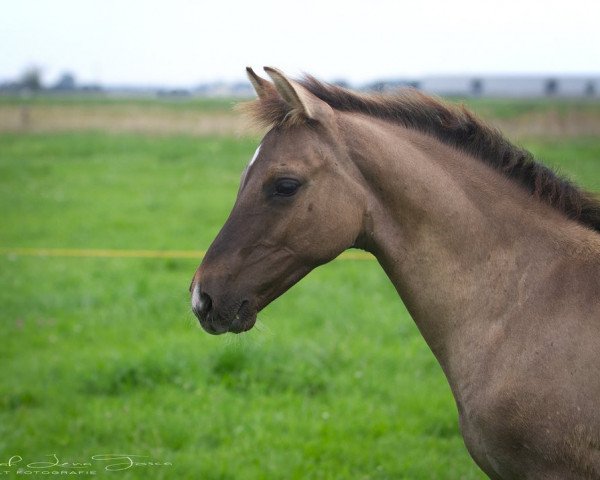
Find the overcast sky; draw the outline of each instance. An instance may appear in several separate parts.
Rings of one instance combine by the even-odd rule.
[[[366,1],[344,0],[304,0],[300,2],[261,0],[228,1],[220,0],[0,0],[0,80],[16,78],[28,64],[42,67],[45,80],[52,82],[62,71],[73,71],[79,80],[116,84],[191,86],[204,81],[245,79],[244,66],[274,65],[292,74],[307,72],[327,80],[347,79],[356,84],[376,79],[434,74],[539,73],[600,73],[600,2],[596,0],[458,0]]]

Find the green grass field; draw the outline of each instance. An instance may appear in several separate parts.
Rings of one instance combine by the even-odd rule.
[[[70,463],[36,469],[40,471],[75,471],[74,462],[90,462],[78,470],[112,478],[277,479],[484,479],[466,452],[458,430],[455,406],[444,376],[379,265],[373,260],[337,260],[315,271],[259,315],[257,327],[245,335],[212,337],[200,330],[188,306],[188,285],[200,259],[104,258],[37,257],[0,254],[0,477],[12,478],[33,462]],[[4,134],[0,136],[0,247],[152,249],[186,250],[207,248],[232,207],[241,171],[256,147],[257,138],[199,137],[157,137],[80,132],[55,134]],[[591,138],[553,139],[536,138],[525,141],[525,146],[590,189],[600,191],[600,140]],[[105,469],[126,460],[90,460],[100,454],[145,455],[134,459],[142,464],[114,472]]]

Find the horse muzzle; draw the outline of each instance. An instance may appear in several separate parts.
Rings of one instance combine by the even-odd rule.
[[[200,284],[197,281],[192,287],[192,295],[191,302],[192,310],[198,319],[203,329],[210,334],[217,335],[229,332],[236,333],[241,333],[250,329],[254,326],[256,319],[256,310],[252,308],[248,300],[234,301],[223,301],[219,302],[201,288]]]

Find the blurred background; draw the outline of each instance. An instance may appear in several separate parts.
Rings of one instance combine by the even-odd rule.
[[[241,336],[212,337],[201,331],[189,310],[188,285],[199,262],[233,206],[240,175],[264,133],[234,112],[234,105],[253,96],[243,68],[272,65],[295,77],[305,73],[357,90],[390,93],[407,86],[462,103],[551,166],[592,191],[600,191],[600,6],[594,1],[416,2],[305,1],[296,5],[264,0],[252,2],[19,0],[3,2],[0,19],[0,453],[0,474],[9,477],[38,471],[61,476],[72,470],[87,477],[241,479],[268,478],[379,479],[484,478],[467,454],[458,430],[456,408],[442,372],[376,260],[366,255],[346,255],[318,269],[262,312],[256,328]]]

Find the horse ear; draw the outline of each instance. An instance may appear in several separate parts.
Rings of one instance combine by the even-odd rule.
[[[301,85],[295,81],[287,78],[281,71],[271,67],[264,67],[264,69],[271,78],[277,91],[282,98],[295,112],[300,114],[306,118],[321,121],[325,120],[328,115],[332,111],[328,104],[318,98]]]
[[[266,98],[269,94],[269,92],[274,92],[274,88],[272,84],[268,81],[262,78],[255,73],[251,67],[246,67],[247,75],[257,94],[260,99]]]

